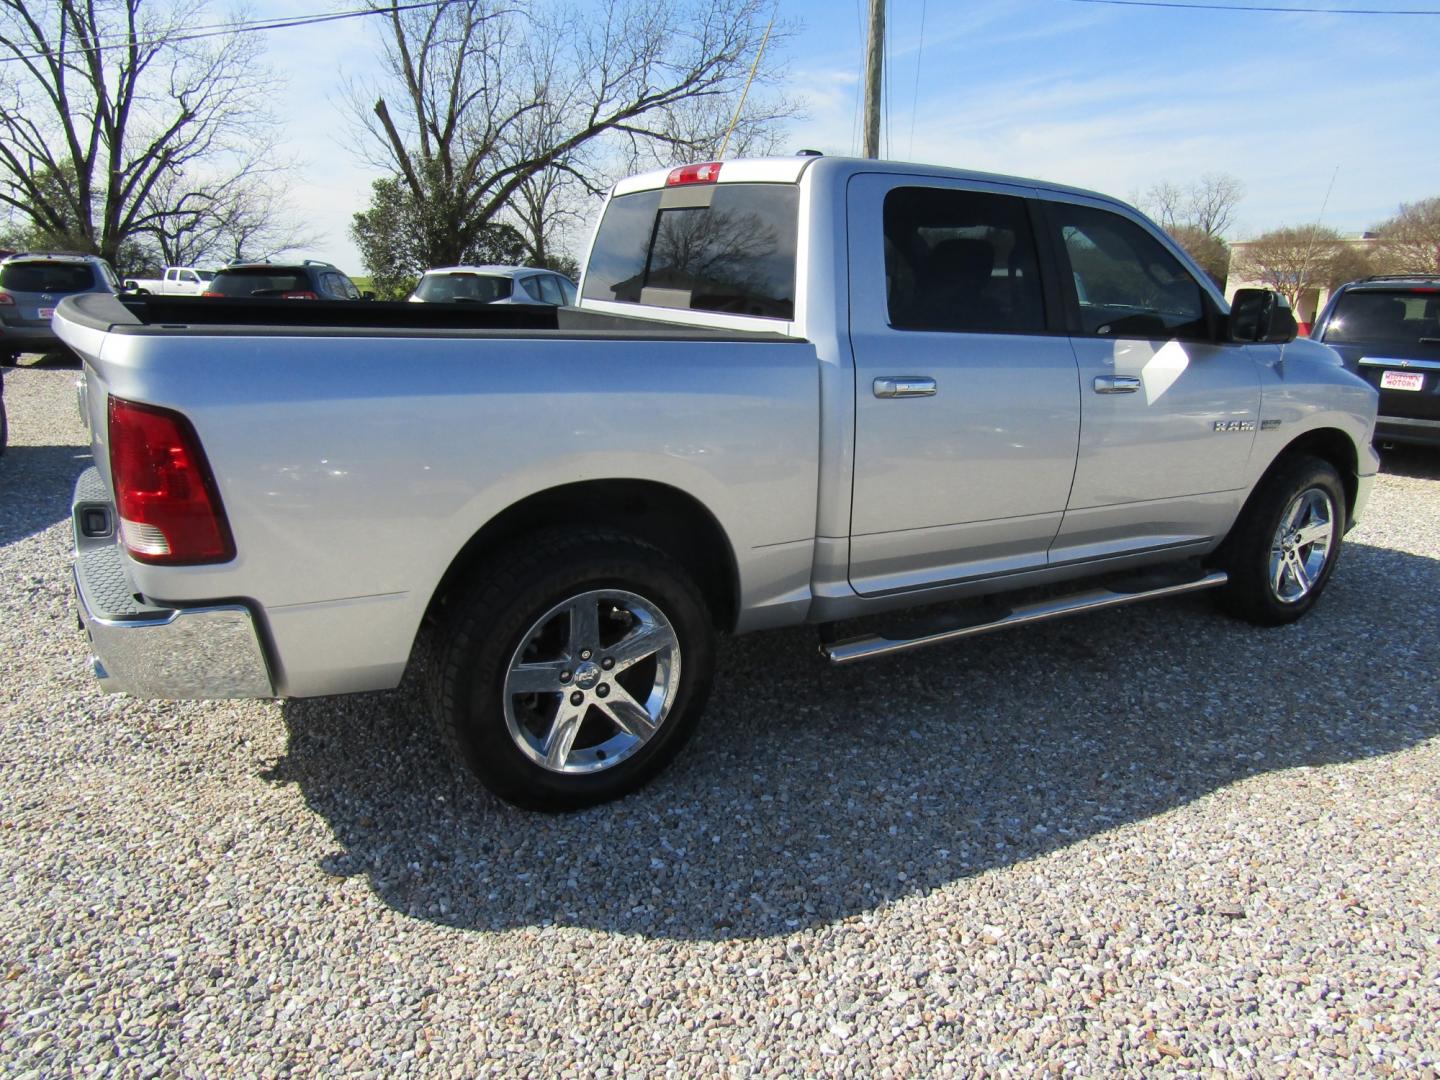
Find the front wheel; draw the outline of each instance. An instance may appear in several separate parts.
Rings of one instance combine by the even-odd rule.
[[[1224,603],[1236,615],[1259,625],[1281,626],[1299,619],[1318,602],[1338,559],[1346,522],[1346,499],[1339,474],[1327,461],[1305,456],[1284,464],[1261,483],[1233,530],[1222,562],[1231,577],[1221,596]]]
[[[593,532],[543,537],[501,559],[452,603],[437,656],[437,701],[441,722],[462,759],[490,790],[507,801],[526,808],[556,811],[577,809],[619,797],[643,785],[672,759],[692,732],[708,695],[713,666],[714,634],[704,600],[685,570],[657,548],[621,534]]]

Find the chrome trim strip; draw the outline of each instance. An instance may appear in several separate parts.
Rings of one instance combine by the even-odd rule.
[[[1440,370],[1440,361],[1432,360],[1379,357],[1363,356],[1357,362],[1360,366],[1383,367],[1402,369]]]

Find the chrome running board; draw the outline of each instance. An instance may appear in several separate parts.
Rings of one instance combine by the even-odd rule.
[[[821,642],[820,651],[832,664],[841,665],[894,654],[1022,625],[1169,596],[1173,596],[1224,585],[1228,579],[1226,572],[1215,571],[1192,579],[1131,591],[1115,587],[1097,588],[1068,596],[1054,597],[1008,608],[983,621],[966,621],[963,615],[955,616],[956,625],[911,637],[871,634],[833,642]]]

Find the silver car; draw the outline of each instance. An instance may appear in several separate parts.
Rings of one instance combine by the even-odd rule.
[[[577,293],[576,286],[569,278],[552,271],[526,267],[485,265],[481,266],[456,266],[432,269],[426,272],[408,300],[415,302],[449,302],[495,304],[537,304],[559,306],[574,305]]]
[[[0,261],[0,363],[12,364],[21,352],[42,352],[64,348],[50,327],[56,304],[66,296],[88,292],[117,293],[120,288],[119,279],[106,261],[94,255],[34,252],[17,254]]]

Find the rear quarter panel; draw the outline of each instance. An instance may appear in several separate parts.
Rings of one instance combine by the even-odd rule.
[[[807,599],[815,512],[818,441],[818,382],[814,347],[804,343],[608,340],[142,335],[109,334],[99,341],[99,362],[89,360],[97,458],[104,456],[104,392],[178,409],[193,421],[214,472],[237,545],[237,559],[223,566],[166,568],[133,564],[134,583],[148,598],[169,603],[240,597],[263,609],[281,661],[284,692],[303,695],[382,687],[397,682],[431,594],[455,555],[488,520],[528,495],[577,480],[647,479],[684,490],[708,508],[726,532],[740,566],[741,608],[793,608]]]

